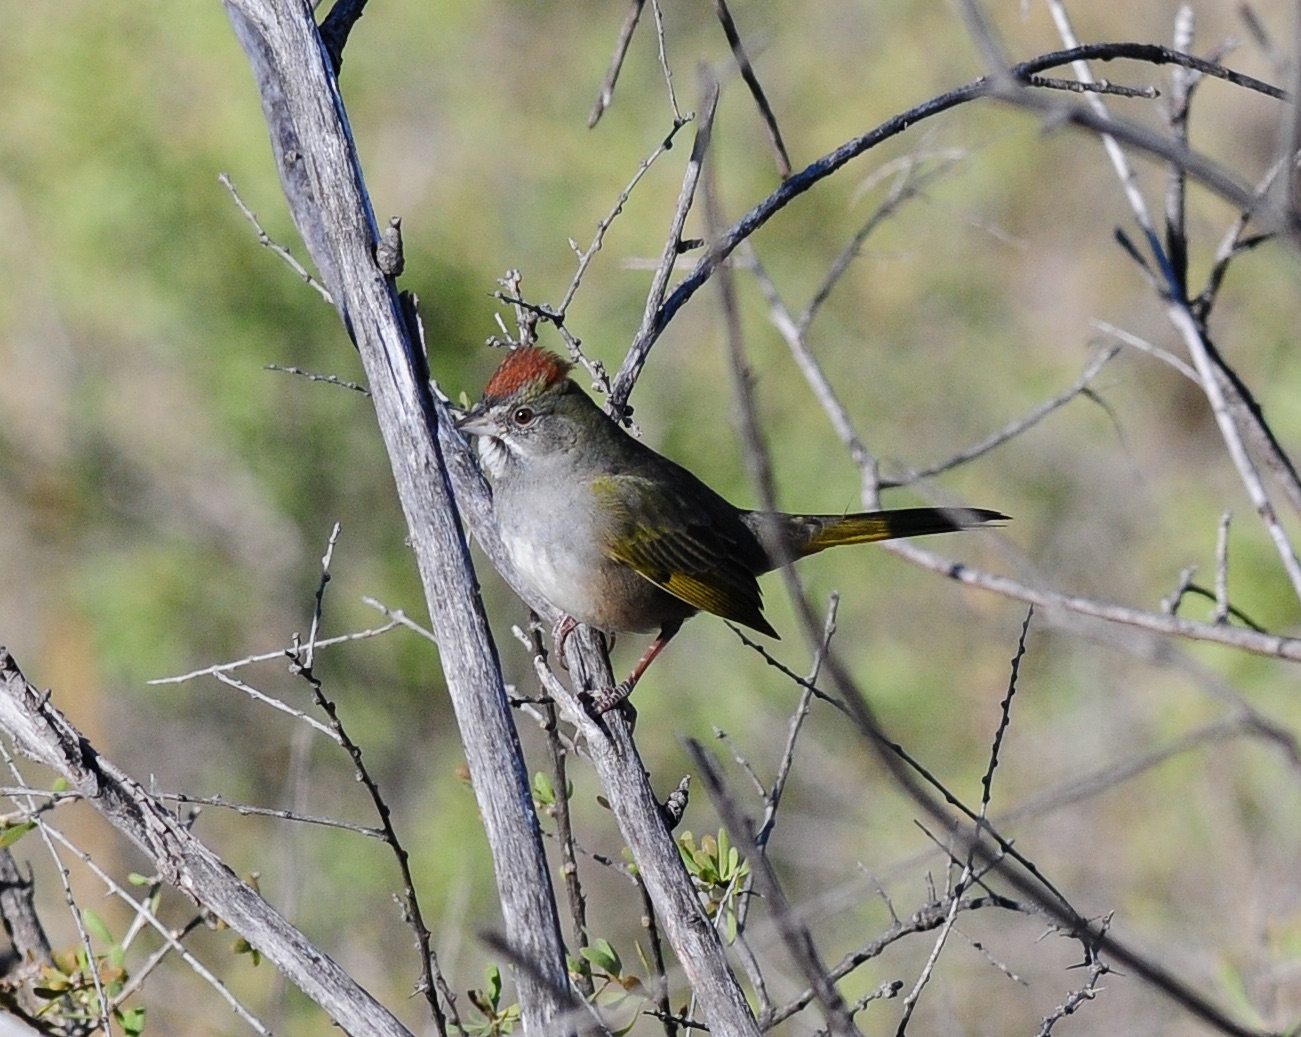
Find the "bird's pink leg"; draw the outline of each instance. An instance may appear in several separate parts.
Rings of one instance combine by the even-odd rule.
[[[611,688],[594,690],[591,694],[592,709],[599,716],[623,702],[628,698],[643,674],[680,628],[681,620],[665,624],[659,634],[643,654],[634,667],[628,678]]]

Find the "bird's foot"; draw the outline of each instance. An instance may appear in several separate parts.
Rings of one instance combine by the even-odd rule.
[[[636,683],[626,680],[612,687],[598,688],[585,692],[583,696],[587,701],[589,711],[595,716],[599,716],[619,706],[627,701]]]
[[[563,615],[554,628],[553,637],[554,656],[567,671],[569,667],[564,652],[565,642],[577,626],[577,621],[569,615]]]
[[[623,703],[627,700],[647,668],[674,635],[681,625],[681,621],[674,621],[664,625],[656,638],[643,654],[627,679],[610,688],[593,689],[587,696],[593,714],[598,716]]]

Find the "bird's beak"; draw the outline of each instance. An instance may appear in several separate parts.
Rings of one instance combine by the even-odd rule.
[[[456,428],[461,432],[478,436],[491,435],[495,429],[480,403],[473,407],[454,423]]]

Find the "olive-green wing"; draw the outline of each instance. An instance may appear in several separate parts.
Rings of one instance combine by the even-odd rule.
[[[749,564],[758,549],[754,537],[725,502],[691,500],[681,493],[666,489],[663,482],[629,474],[601,476],[592,483],[595,494],[612,519],[601,547],[608,557],[627,565],[646,579],[694,607],[777,637],[776,633],[762,614],[762,599],[754,568]],[[698,484],[712,498],[712,491]]]

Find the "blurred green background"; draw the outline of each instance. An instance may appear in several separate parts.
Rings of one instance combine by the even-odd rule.
[[[0,642],[105,753],[154,786],[373,823],[344,755],[301,725],[210,679],[153,687],[148,680],[280,648],[308,629],[326,536],[340,522],[324,635],[380,625],[364,595],[424,619],[424,604],[369,404],[360,394],[265,369],[271,363],[359,379],[359,364],[332,310],[264,247],[216,177],[227,172],[272,237],[303,256],[283,204],[250,74],[218,4],[60,2],[0,7]],[[1180,353],[1158,303],[1111,233],[1134,225],[1098,142],[985,103],[961,107],[868,154],[786,210],[755,238],[757,251],[796,312],[888,188],[890,164],[907,155],[949,156],[954,167],[874,234],[814,325],[809,339],[886,473],[947,458],[1068,387],[1106,340],[1089,322],[1101,318]],[[672,120],[647,13],[603,121],[585,126],[625,9],[619,4],[426,1],[372,5],[347,48],[342,84],[378,216],[404,217],[407,287],[420,296],[436,374],[445,391],[475,397],[498,359],[481,345],[496,329],[495,279],[516,266],[533,301],[558,302],[576,266],[569,237],[583,245]],[[1079,594],[1155,610],[1189,564],[1211,585],[1218,517],[1232,510],[1232,601],[1274,632],[1296,632],[1299,609],[1195,387],[1152,358],[1129,350],[1105,367],[1094,390],[1005,447],[887,504],[933,499],[999,508],[1016,518],[1006,530],[933,545],[970,563]],[[1116,912],[1115,927],[1249,1019],[1278,1027],[1296,1021],[1301,913],[1296,770],[1276,747],[1241,736],[1204,745],[1099,794],[1027,817],[1012,828],[1019,844],[1085,913]],[[1291,667],[1225,650],[1152,642],[1124,631],[1042,615],[1035,622],[995,795],[996,816],[1103,767],[1143,758],[1247,702],[1293,733],[1301,719]],[[866,550],[813,558],[800,569],[816,602],[841,593],[837,641],[892,733],[957,791],[976,800],[1024,609]],[[456,990],[479,985],[487,956],[474,933],[497,925],[491,873],[433,647],[405,632],[322,651],[317,670],[395,809],[445,970]],[[979,74],[979,60],[950,4],[737,5],[734,12],[798,168],[897,112]],[[835,713],[817,709],[806,731],[771,851],[833,961],[889,924],[865,872],[878,876],[904,915],[922,901],[929,843]],[[390,896],[398,882],[388,854],[362,837],[205,809],[196,831],[412,1025],[424,1026],[411,939]],[[716,620],[690,623],[638,690],[639,742],[664,793],[688,768],[679,737],[712,738],[715,728],[770,781],[798,693]],[[707,287],[665,333],[633,398],[642,434],[739,503],[750,504],[715,290]],[[967,943],[952,949],[916,1023],[977,1033],[1030,1032],[1080,978],[1064,971],[1077,951],[1026,920],[971,918],[968,935],[1033,983],[1014,984]],[[763,418],[785,508],[834,512],[858,506],[859,478],[771,325],[755,283],[737,276]],[[1301,443],[1296,256],[1270,244],[1234,264],[1211,329],[1288,448]],[[690,127],[632,195],[569,313],[568,328],[613,372],[635,330],[689,150]],[[778,184],[763,131],[708,4],[666,9],[666,44],[682,108],[697,107],[701,62],[725,79],[714,145],[722,204],[734,219]],[[1194,106],[1193,145],[1254,181],[1273,160],[1280,110],[1272,101],[1209,81]],[[321,1032],[322,1018],[217,932],[195,941],[204,960],[279,1033]],[[240,1026],[202,982],[178,965],[146,986],[153,1033],[218,1034]],[[1092,1],[1075,12],[1084,40],[1168,41],[1176,5]],[[1112,979],[1084,1025],[1183,1034],[1194,1026],[1136,983]],[[640,909],[625,878],[585,860],[594,929],[634,961]],[[988,5],[1014,59],[1060,47],[1040,4]],[[533,692],[530,661],[509,631],[527,615],[486,568],[481,575],[509,679]],[[574,764],[575,802],[583,848],[619,859],[620,839],[584,766]],[[144,864],[89,813],[69,807],[65,827],[118,879]],[[1189,217],[1197,284],[1233,211],[1195,189]],[[810,661],[778,579],[768,581],[768,613],[787,637],[771,649],[798,672]],[[1199,54],[1246,32],[1229,4],[1197,3]],[[917,942],[848,984],[851,994],[915,972],[930,944]],[[75,940],[44,853],[27,843],[58,945]],[[257,688],[308,709],[307,690],[275,662],[243,673]],[[1168,71],[1109,65],[1099,75],[1166,90]],[[1261,47],[1239,42],[1231,66],[1278,82]],[[1114,112],[1158,126],[1161,103],[1112,99]],[[1255,8],[1278,41],[1292,36],[1282,0]],[[1158,211],[1163,170],[1140,159],[1140,180]],[[867,1032],[893,1032],[895,1015],[880,1005],[863,1016]],[[701,795],[685,821],[697,833],[718,827]],[[531,721],[523,719],[532,770],[546,766]],[[621,671],[643,646],[629,637],[615,655]],[[74,869],[76,887],[93,900],[102,887]],[[128,914],[108,902],[96,907],[121,930]],[[764,959],[787,968],[769,938]]]

